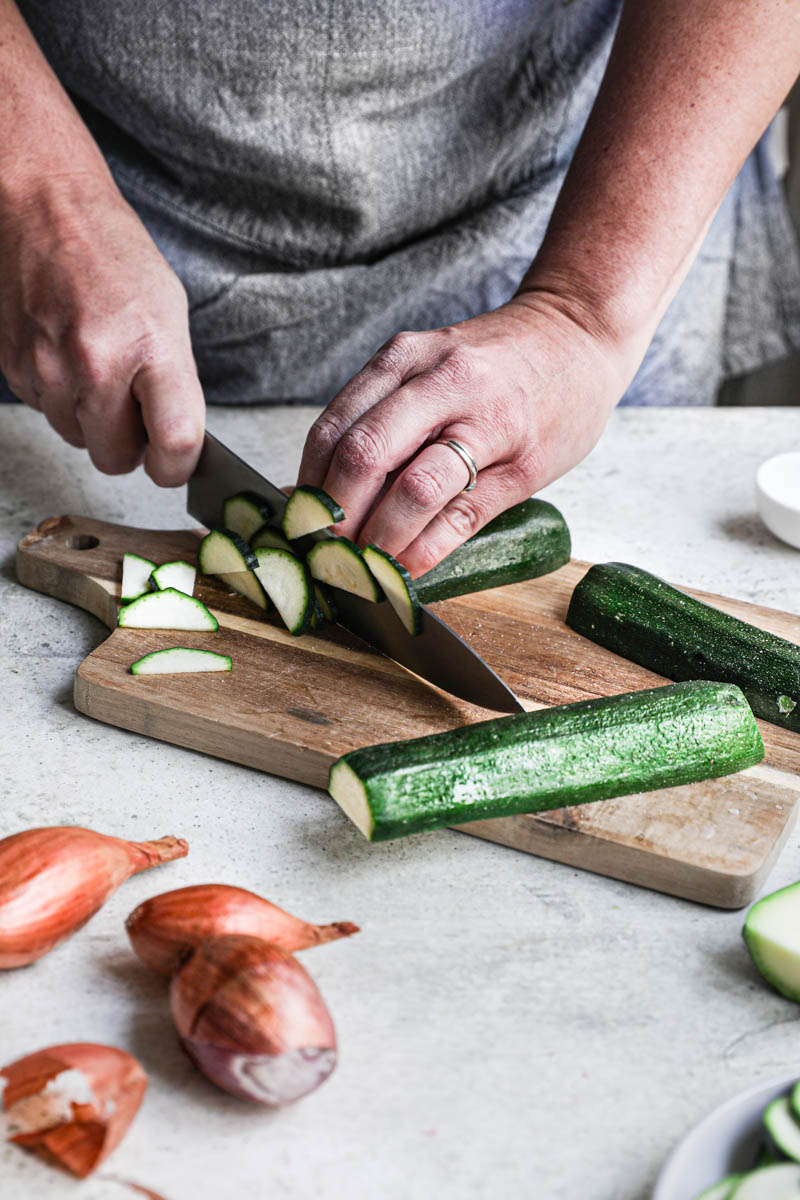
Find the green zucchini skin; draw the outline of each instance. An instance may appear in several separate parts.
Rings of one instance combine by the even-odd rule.
[[[737,771],[763,760],[764,748],[754,716],[741,691],[733,685],[714,682],[687,682],[503,717],[404,742],[387,743],[350,752],[331,767],[329,791],[370,841],[381,841],[448,825],[523,812],[535,812],[710,778]]]
[[[571,550],[570,533],[561,513],[551,503],[538,499],[528,499],[502,513],[428,572],[415,581],[417,600],[425,604],[541,576],[555,570],[569,561]]]
[[[592,566],[573,593],[565,622],[578,633],[624,657],[674,680],[709,679],[733,683],[741,688],[757,716],[795,732],[800,732],[800,647],[689,596],[640,568],[618,562]]]

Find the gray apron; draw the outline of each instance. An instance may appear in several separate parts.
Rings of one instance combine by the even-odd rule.
[[[604,72],[621,0],[174,0],[139,0],[131,5],[99,0],[21,0],[20,7],[106,155],[115,179],[188,289],[193,350],[209,402],[327,402],[389,336],[401,329],[431,329],[494,308],[510,298],[537,251],[560,185]],[[724,201],[680,293],[665,316],[624,403],[708,404],[724,376],[749,370],[800,345],[800,261],[777,181],[762,143],[751,156]]]

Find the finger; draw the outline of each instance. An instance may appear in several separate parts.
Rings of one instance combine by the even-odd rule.
[[[142,460],[146,443],[146,436],[140,412],[128,388],[121,380],[117,379],[78,397],[75,407],[75,414],[93,465],[102,472],[112,475],[127,473],[135,469]]]
[[[42,410],[50,425],[64,441],[77,448],[86,448],[85,438],[76,414],[77,397],[73,396],[49,397],[43,404]]]
[[[363,545],[375,543],[396,557],[409,546],[447,504],[463,491],[469,482],[470,473],[463,460],[446,442],[449,430],[444,430],[441,440],[424,448],[400,474],[386,496],[373,511],[361,531],[359,542]],[[496,458],[493,449],[477,439],[477,431],[472,430],[470,440],[463,443],[474,459],[479,471],[488,466]]]
[[[438,353],[434,340],[425,334],[400,333],[388,341],[334,398],[309,430],[301,459],[297,483],[320,487],[324,481],[339,443],[346,431],[368,410],[393,393],[416,374],[431,367]]]
[[[205,420],[205,404],[202,389],[194,367],[179,367],[172,364],[153,364],[141,369],[133,380],[132,391],[140,406],[148,441],[145,457],[145,469],[154,482],[163,487],[175,487],[185,483],[193,471],[201,451]]]
[[[429,524],[401,553],[400,560],[415,578],[424,574],[501,512],[529,495],[529,490],[521,484],[507,464],[498,464],[481,471],[475,488],[472,492],[460,494],[450,501]]]

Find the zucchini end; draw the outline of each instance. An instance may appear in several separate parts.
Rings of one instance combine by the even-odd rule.
[[[356,826],[369,842],[371,841],[374,828],[374,819],[370,808],[365,785],[347,761],[343,758],[334,763],[330,771],[328,787],[329,793],[345,814]]]

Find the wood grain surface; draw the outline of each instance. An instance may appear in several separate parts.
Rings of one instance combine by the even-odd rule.
[[[438,691],[336,625],[295,639],[274,616],[265,617],[214,579],[199,575],[195,592],[217,615],[221,628],[213,635],[116,628],[123,552],[132,551],[160,563],[177,558],[195,562],[201,530],[151,531],[113,525],[85,517],[51,517],[19,543],[16,572],[22,584],[82,607],[114,630],[78,667],[74,692],[76,708],[98,720],[323,788],[331,763],[347,751],[367,744],[419,736],[498,715]],[[764,880],[793,824],[800,787],[800,736],[759,721],[767,752],[765,764],[721,779],[554,811],[472,823],[458,828],[470,834],[627,881],[721,907],[736,908],[749,903]],[[589,564],[572,561],[553,575],[440,603],[433,608],[490,663],[530,709],[636,689],[664,682],[658,676],[582,638],[563,624],[570,595]],[[132,677],[129,664],[147,652],[177,644],[217,650],[234,658],[231,674]],[[694,591],[715,606],[796,642],[800,640],[800,617]]]

